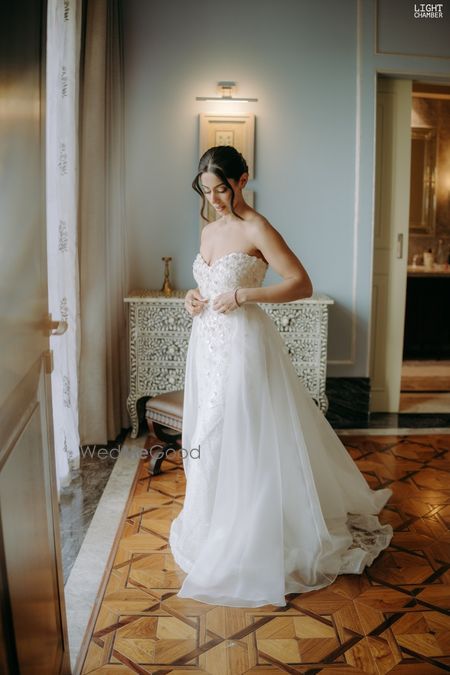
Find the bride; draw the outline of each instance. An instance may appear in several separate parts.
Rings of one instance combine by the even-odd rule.
[[[296,373],[283,340],[270,317],[257,303],[286,302],[312,296],[312,283],[303,265],[270,222],[246,203],[242,193],[248,179],[248,166],[241,154],[231,146],[211,147],[202,157],[192,186],[203,198],[202,217],[208,200],[219,218],[203,227],[199,251],[192,266],[198,287],[187,292],[184,306],[193,319],[186,360],[182,440],[185,451],[183,461],[187,484],[183,509],[171,524],[169,542],[176,563],[186,574],[178,595],[211,604],[239,607],[286,606],[285,594],[311,591],[331,584],[340,573],[360,574],[389,544],[393,533],[391,525],[382,525],[377,516],[390,497],[391,489],[372,490]],[[262,287],[269,264],[284,279],[278,284]]]

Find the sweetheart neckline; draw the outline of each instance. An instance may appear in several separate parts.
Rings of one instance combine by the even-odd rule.
[[[216,259],[213,263],[209,264],[206,262],[200,252],[197,255],[204,264],[208,269],[212,269],[218,262],[230,256],[235,255],[243,255],[249,258],[252,258],[263,263],[264,265],[268,266],[268,263],[258,256],[252,255],[242,251],[233,251],[226,254]]]

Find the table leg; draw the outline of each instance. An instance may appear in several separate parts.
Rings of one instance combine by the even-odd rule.
[[[319,402],[319,406],[321,410],[324,414],[328,411],[329,403],[328,398],[326,394],[321,394]]]
[[[127,407],[129,415],[132,425],[131,438],[135,439],[138,435],[139,429],[139,421],[137,407],[137,400],[135,397],[129,396],[127,400]]]

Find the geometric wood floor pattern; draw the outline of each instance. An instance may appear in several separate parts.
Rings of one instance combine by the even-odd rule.
[[[310,675],[355,675],[364,673],[406,675],[429,675],[450,671],[450,435],[366,436],[340,437],[372,488],[392,487],[393,496],[379,517],[382,523],[392,523],[395,533],[390,546],[360,575],[341,575],[329,587],[308,593],[287,595],[287,607],[232,608],[215,606],[175,596],[185,575],[174,562],[167,542],[170,523],[182,507],[185,483],[181,460],[164,461],[162,474],[151,478],[146,471],[147,460],[141,461],[139,477],[119,542],[81,673],[108,675],[136,673],[159,675],[170,673],[181,675],[267,675],[275,673],[302,673]]]

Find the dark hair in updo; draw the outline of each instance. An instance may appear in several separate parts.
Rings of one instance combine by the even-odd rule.
[[[240,152],[232,146],[215,146],[210,148],[204,153],[200,159],[198,167],[198,172],[192,183],[192,187],[202,198],[202,206],[200,214],[203,219],[209,222],[204,212],[206,203],[205,196],[200,184],[200,177],[203,172],[211,172],[221,179],[231,192],[231,203],[230,201],[231,212],[238,218],[243,219],[234,211],[233,204],[235,193],[231,185],[228,180],[229,178],[238,181],[242,174],[248,172],[248,166],[246,161]]]

